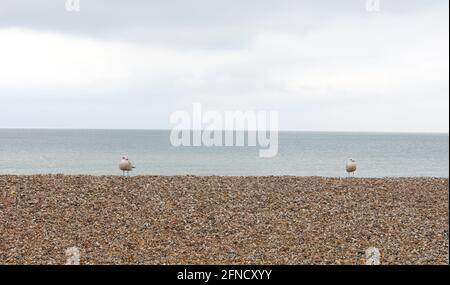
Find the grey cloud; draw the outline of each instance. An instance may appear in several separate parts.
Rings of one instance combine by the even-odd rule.
[[[381,13],[372,15],[365,10],[365,0],[328,1],[302,0],[183,0],[137,1],[81,0],[81,12],[65,12],[65,0],[1,0],[0,5],[0,29],[15,28],[29,29],[34,32],[14,31],[15,40],[8,41],[10,56],[3,57],[9,64],[0,64],[0,74],[13,74],[9,83],[0,76],[0,105],[9,107],[0,114],[1,127],[164,128],[169,128],[169,114],[178,108],[190,109],[192,102],[201,102],[208,109],[271,109],[280,111],[280,128],[309,130],[448,131],[448,84],[444,68],[448,69],[448,0],[381,0]],[[62,65],[57,62],[65,57],[54,53],[72,51],[66,46],[75,44],[83,50],[77,58],[84,63],[78,65],[68,60]],[[64,81],[65,71],[83,78],[92,77],[94,87],[82,80],[60,85],[58,79]],[[133,123],[119,121],[115,115],[123,110],[133,113]],[[35,42],[37,37],[41,48],[21,47],[22,43]],[[20,52],[42,58],[35,62],[31,56],[18,63],[24,56]],[[115,72],[126,75],[115,80],[108,77]],[[108,55],[98,60],[104,53],[104,48],[110,49]],[[52,32],[49,40],[40,32]],[[238,54],[238,59],[233,62],[233,53]],[[36,78],[44,82],[28,82]],[[351,122],[356,113],[357,122]],[[160,53],[164,58],[158,61]]]
[[[80,0],[81,12],[66,12],[65,7],[65,0],[5,0],[0,2],[0,27],[18,27],[112,39],[154,43],[196,48],[238,48],[247,43],[253,34],[259,31],[276,30],[289,30],[299,34],[320,26],[322,22],[334,17],[359,16],[367,14],[365,10],[365,0],[353,0],[337,1],[333,0],[317,1],[295,0],[257,0],[235,1],[201,0],[131,1],[109,0]],[[448,7],[448,1],[416,1],[380,0],[384,13],[404,13],[427,7],[438,6],[444,8]]]

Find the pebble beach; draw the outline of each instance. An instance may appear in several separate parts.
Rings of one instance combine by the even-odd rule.
[[[74,247],[79,249],[79,264],[366,264],[365,250],[372,246],[380,251],[380,264],[449,264],[449,178],[337,178],[281,176],[258,177],[184,176],[138,176],[132,177],[108,176],[34,175],[26,176],[0,175],[0,264],[63,264],[67,262],[66,249]]]

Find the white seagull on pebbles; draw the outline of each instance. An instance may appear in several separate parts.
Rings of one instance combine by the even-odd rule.
[[[357,167],[356,165],[356,161],[353,159],[351,158],[347,160],[346,165],[346,171],[347,171],[349,176],[350,176],[350,172],[351,174],[352,172],[354,177],[354,172],[355,172]]]
[[[129,175],[129,171],[132,171],[134,167],[135,168],[129,160],[127,156],[122,156],[122,158],[119,164],[119,169],[123,171],[123,174],[124,176],[126,171],[128,176]]]

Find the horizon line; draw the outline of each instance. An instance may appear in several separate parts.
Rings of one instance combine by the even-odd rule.
[[[379,130],[371,131],[359,131],[327,130],[301,130],[283,129],[279,129],[278,132],[299,132],[322,133],[368,133],[391,134],[428,134],[445,135],[449,135],[449,132],[435,131],[377,131]],[[81,128],[77,127],[71,128],[49,127],[0,127],[0,130],[91,130],[95,131],[96,130],[101,131],[108,130],[115,131],[113,130],[122,131],[171,131],[174,129],[154,128],[150,128],[146,129],[142,128]],[[216,131],[259,131],[257,130],[235,130],[237,129],[230,130],[213,130]],[[205,131],[202,129],[183,129],[179,131]]]

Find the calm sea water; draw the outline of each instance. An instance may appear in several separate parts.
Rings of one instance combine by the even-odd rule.
[[[118,160],[125,153],[137,167],[132,175],[289,175],[312,176],[347,176],[344,169],[345,161],[350,157],[356,159],[358,166],[357,176],[362,177],[406,176],[430,176],[449,177],[449,134],[392,134],[370,133],[279,132],[279,154],[272,158],[259,158],[258,153],[259,147],[174,147],[170,144],[169,131],[131,130],[48,130],[0,129],[0,174],[24,174],[47,173],[110,175],[122,175],[118,168]]]

